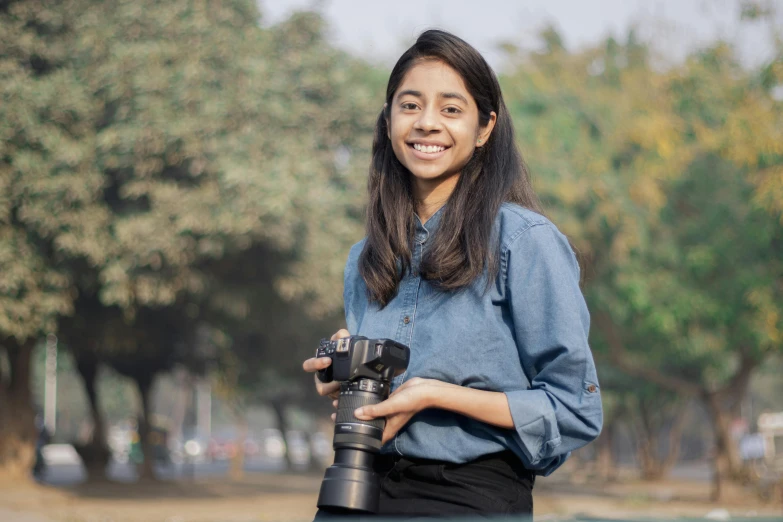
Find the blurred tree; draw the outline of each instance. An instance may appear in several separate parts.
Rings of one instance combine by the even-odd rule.
[[[259,27],[254,1],[202,2],[189,0],[114,4],[86,1],[66,3],[26,2],[2,3],[3,22],[9,26],[8,81],[2,87],[8,113],[3,155],[9,196],[3,200],[8,225],[4,233],[9,269],[7,320],[0,332],[23,342],[53,328],[58,317],[64,343],[73,351],[85,383],[96,426],[90,452],[105,464],[105,436],[94,384],[98,363],[108,363],[138,383],[143,406],[154,374],[195,358],[192,333],[202,326],[216,332],[239,319],[265,333],[277,327],[263,319],[281,298],[300,302],[293,316],[324,315],[340,309],[341,279],[346,248],[361,236],[360,166],[365,163],[376,111],[381,109],[370,68],[325,44],[322,19],[312,14],[297,14],[280,26],[266,30]],[[249,266],[277,253],[286,255],[261,281],[246,280],[229,288],[221,279],[232,273],[219,265],[225,260]],[[12,369],[9,389],[29,389],[10,337],[5,341]],[[59,76],[33,71],[44,63],[34,52],[57,48]],[[58,36],[57,45],[45,46],[40,34]],[[30,296],[21,310],[18,296]]]
[[[216,7],[197,2],[183,1],[98,8],[79,31],[85,41],[105,44],[85,46],[77,56],[77,70],[103,111],[97,130],[97,158],[106,178],[104,201],[111,211],[111,253],[95,275],[101,305],[120,307],[129,322],[139,327],[134,315],[143,309],[180,308],[175,314],[191,322],[183,325],[182,333],[205,321],[232,337],[222,324],[239,318],[265,334],[284,324],[267,320],[280,296],[300,301],[298,316],[327,313],[339,308],[343,259],[347,246],[361,234],[355,188],[357,157],[369,145],[373,119],[370,91],[359,82],[368,68],[325,45],[321,19],[311,14],[296,15],[282,25],[263,32],[258,26],[253,2],[225,2]],[[261,280],[250,276],[234,286],[225,283],[240,266],[267,265]],[[170,367],[166,346],[152,344],[146,352],[161,359],[160,370]],[[128,372],[113,362],[113,345],[104,345],[104,359],[122,373]],[[263,259],[285,251],[285,262],[272,266]],[[151,361],[131,377],[141,385],[145,370],[157,368]],[[264,344],[243,355],[251,361]],[[277,330],[277,338],[290,332]]]
[[[315,15],[303,13],[270,30],[269,41],[274,43],[267,56],[279,65],[272,76],[275,80],[266,105],[276,109],[265,117],[275,119],[268,124],[275,129],[274,140],[283,148],[280,171],[290,177],[286,182],[300,216],[291,251],[274,251],[261,244],[211,263],[208,270],[220,283],[214,301],[233,304],[218,322],[231,340],[231,350],[226,350],[218,365],[222,397],[233,405],[239,419],[247,402],[268,402],[276,413],[280,430],[287,431],[286,411],[291,404],[303,405],[304,398],[312,398],[312,377],[301,372],[301,362],[312,354],[318,340],[342,327],[342,273],[349,246],[362,236],[364,188],[375,119],[382,106],[384,74],[333,49],[325,41],[323,22]],[[258,153],[257,148],[239,144],[235,149]],[[257,282],[248,294],[248,280]],[[272,161],[258,156],[254,161]],[[281,280],[274,274],[285,274]]]
[[[653,235],[654,250],[633,255],[626,266],[617,270],[615,293],[605,303],[612,307],[612,320],[604,310],[596,313],[596,322],[614,362],[626,371],[680,394],[696,396],[701,400],[715,424],[717,481],[725,474],[741,477],[741,461],[730,436],[730,421],[747,393],[752,373],[773,354],[780,352],[781,306],[783,295],[780,278],[783,273],[783,231],[777,219],[751,204],[753,188],[736,167],[717,158],[706,158],[687,169],[690,174],[673,187],[658,230]]]
[[[630,34],[625,44],[609,39],[604,47],[571,54],[550,48],[521,58],[516,72],[503,81],[528,160],[549,213],[573,240],[584,262],[586,281],[585,291],[594,319],[593,345],[625,372],[683,396],[698,396],[711,414],[715,427],[717,458],[730,473],[736,474],[738,461],[728,438],[727,407],[744,395],[751,373],[773,352],[780,349],[782,287],[780,207],[783,191],[779,191],[783,120],[780,101],[772,95],[779,80],[763,82],[777,61],[758,74],[739,67],[727,43],[697,53],[680,67],[653,67],[651,53]]]
[[[57,317],[72,313],[75,291],[73,278],[61,261],[71,257],[98,264],[104,257],[100,245],[107,213],[92,203],[101,189],[102,179],[94,163],[94,135],[89,124],[90,104],[89,97],[68,65],[70,45],[75,37],[72,28],[73,18],[77,16],[76,2],[51,2],[43,0],[22,2],[0,1],[0,289],[0,357],[5,354],[8,369],[0,377],[0,474],[27,475],[30,468],[35,437],[30,389],[30,357],[37,338],[55,330]]]
[[[644,380],[629,376],[613,367],[609,358],[601,357],[598,362],[602,369],[601,382],[603,390],[604,426],[597,442],[596,457],[596,472],[604,480],[613,481],[618,478],[614,452],[618,433],[623,427],[630,431],[636,450],[635,459],[643,479],[654,480],[664,478],[676,464],[680,454],[681,441],[688,405],[688,399]]]

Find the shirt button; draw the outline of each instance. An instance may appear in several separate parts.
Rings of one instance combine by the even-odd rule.
[[[410,318],[409,316],[405,316],[403,320],[404,324],[409,324],[410,320]]]
[[[591,384],[587,387],[587,391],[591,393],[594,393],[597,389],[597,387],[593,384]]]

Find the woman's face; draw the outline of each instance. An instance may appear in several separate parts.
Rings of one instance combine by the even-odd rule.
[[[487,127],[480,127],[478,109],[475,101],[468,91],[460,75],[451,67],[440,61],[426,61],[414,65],[407,73],[394,95],[390,109],[389,135],[396,157],[414,175],[414,186],[421,197],[421,190],[428,192],[445,183],[453,188],[461,171],[473,154],[476,147],[484,146],[497,118],[493,112]]]

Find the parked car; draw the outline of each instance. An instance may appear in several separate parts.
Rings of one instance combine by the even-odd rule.
[[[253,459],[259,456],[261,452],[261,444],[257,438],[253,435],[249,434],[242,443],[242,450],[246,458]]]
[[[170,459],[176,464],[180,464],[184,462],[198,463],[210,460],[209,449],[209,438],[204,435],[194,431],[186,431],[183,437],[170,440],[169,443]]]
[[[233,434],[228,433],[224,433],[219,435],[213,436],[209,443],[209,454],[213,460],[229,460],[235,457],[238,450],[236,440]]]
[[[310,441],[312,456],[313,460],[321,467],[328,467],[333,463],[334,459],[333,441],[331,436],[323,432],[317,431],[311,434]]]
[[[309,441],[306,433],[302,431],[296,431],[292,430],[286,432],[285,437],[288,456],[291,465],[295,468],[307,468],[310,463],[311,453]]]
[[[284,459],[286,451],[286,445],[285,440],[281,431],[277,429],[263,429],[260,434],[260,456],[267,459],[274,460],[280,460]]]
[[[109,428],[107,436],[107,442],[112,455],[113,460],[122,464],[129,462],[131,446],[135,432],[128,424],[119,424]]]

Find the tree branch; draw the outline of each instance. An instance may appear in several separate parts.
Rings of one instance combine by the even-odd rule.
[[[632,361],[624,345],[618,328],[608,313],[600,311],[593,314],[595,323],[601,331],[609,349],[609,357],[612,363],[629,375],[643,379],[679,394],[690,396],[697,396],[703,392],[701,387],[687,380],[662,373],[654,368],[647,366],[642,366]]]
[[[743,348],[740,352],[740,364],[737,371],[725,386],[716,391],[716,394],[720,400],[730,400],[733,402],[743,398],[748,388],[750,380],[754,370],[760,365],[760,361],[752,356]]]

